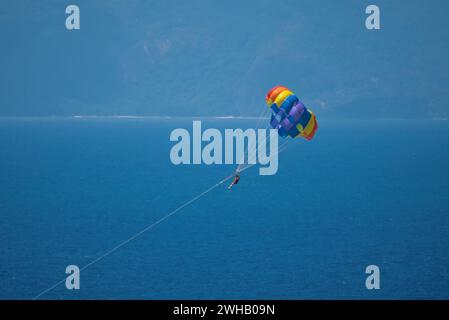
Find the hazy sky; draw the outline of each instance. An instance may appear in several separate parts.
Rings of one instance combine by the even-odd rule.
[[[320,117],[388,118],[393,117],[449,117],[449,54],[448,27],[449,1],[400,1],[322,0],[318,1],[250,0],[111,1],[107,0],[42,1],[6,0],[0,2],[0,83],[0,116],[94,115],[171,115],[175,116],[258,115],[264,106],[264,94],[273,86],[281,84],[290,87]],[[70,31],[65,28],[65,7],[70,4],[77,4],[81,12],[81,30]],[[365,7],[370,4],[379,5],[381,12],[381,30],[366,30],[365,25]]]

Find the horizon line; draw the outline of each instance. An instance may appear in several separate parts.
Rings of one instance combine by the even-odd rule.
[[[216,116],[198,116],[194,115],[188,116],[153,115],[72,115],[64,116],[58,115],[30,116],[25,115],[17,116],[0,116],[0,120],[37,120],[41,119],[44,120],[83,119],[118,119],[127,120],[140,119],[144,120],[146,119],[171,120],[194,119],[203,119],[226,120],[246,120],[269,119],[271,117],[245,116],[226,115]],[[353,117],[349,118],[331,117],[321,117],[321,120],[369,120],[373,121],[396,120],[434,120],[445,121],[449,120],[449,117],[434,117],[418,118],[392,117],[386,118],[374,117]]]

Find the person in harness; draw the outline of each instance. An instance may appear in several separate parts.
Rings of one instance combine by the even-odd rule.
[[[228,190],[230,190],[233,186],[239,182],[240,178],[239,173],[236,173],[234,179],[230,185],[229,184]]]

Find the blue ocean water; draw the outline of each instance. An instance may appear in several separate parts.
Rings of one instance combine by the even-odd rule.
[[[47,299],[323,299],[449,298],[449,121],[377,121],[322,121],[314,140],[310,142],[298,140],[280,155],[279,172],[273,176],[259,176],[256,167],[245,171],[239,184],[230,192],[221,186],[81,272],[81,290],[68,291],[62,283],[40,297]],[[31,299],[64,278],[66,265],[73,264],[82,267],[192,198],[232,172],[234,166],[175,166],[169,161],[170,131],[179,127],[191,128],[191,119],[2,119],[0,125],[0,299]],[[372,264],[379,265],[381,272],[381,290],[365,289],[365,267]],[[203,120],[205,126],[224,128],[252,126],[254,121],[235,120]]]

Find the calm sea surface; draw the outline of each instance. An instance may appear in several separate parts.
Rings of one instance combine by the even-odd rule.
[[[230,192],[222,185],[81,272],[81,291],[68,291],[62,283],[40,297],[50,299],[310,299],[449,298],[449,121],[329,121],[323,120],[313,141],[295,140],[280,155],[279,172],[273,176],[259,176],[257,166],[245,171],[239,184]],[[192,120],[144,119],[2,119],[0,125],[0,299],[31,299],[64,278],[66,265],[86,265],[208,188],[231,173],[235,166],[174,166],[169,159],[171,130],[180,127],[191,129]],[[381,289],[369,291],[365,287],[365,267],[372,264],[379,265],[381,272]],[[232,120],[203,120],[203,126],[226,128],[251,126],[256,121]]]

